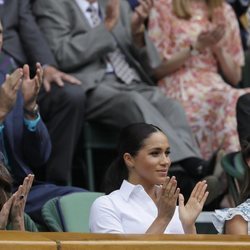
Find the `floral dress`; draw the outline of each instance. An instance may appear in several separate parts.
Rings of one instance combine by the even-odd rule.
[[[250,92],[250,89],[236,89],[227,84],[219,73],[217,61],[210,48],[208,48],[197,55],[192,55],[187,59],[182,67],[159,82],[159,86],[167,96],[179,100],[182,104],[185,110],[193,132],[199,145],[203,157],[207,159],[221,144],[226,153],[239,150],[239,142],[237,133],[236,114],[236,104],[239,97],[247,92]],[[150,15],[149,26],[149,35],[155,44],[162,57],[167,61],[176,53],[184,48],[188,47],[196,41],[199,33],[208,29],[213,25],[209,20],[207,8],[204,2],[200,1],[192,2],[192,17],[188,20],[179,18],[173,13],[172,6],[172,0],[155,0],[153,8]],[[217,15],[220,20],[224,19],[224,23],[227,24],[226,31],[220,43],[225,53],[232,58],[237,65],[244,66],[244,56],[239,33],[238,23],[235,15],[230,5],[224,3]]]
[[[242,216],[244,220],[248,222],[248,235],[250,235],[250,199],[247,199],[246,201],[235,208],[227,208],[219,210],[215,210],[215,212],[213,215],[212,220],[214,225],[216,229],[219,233],[223,233],[224,229],[225,221],[230,220],[235,216],[237,215],[241,215]]]

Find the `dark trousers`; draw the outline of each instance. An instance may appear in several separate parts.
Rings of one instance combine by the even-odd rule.
[[[82,150],[77,150],[78,143],[81,138],[81,132],[84,120],[85,102],[85,93],[82,87],[65,83],[65,87],[58,87],[55,83],[52,87],[50,92],[46,93],[43,89],[39,96],[39,103],[41,115],[48,129],[51,138],[52,146],[52,150],[50,158],[44,168],[46,172],[45,177],[46,181],[60,185],[68,185],[71,181],[73,162],[78,162],[79,164],[83,164],[83,153],[77,154],[75,153]],[[80,158],[76,161],[74,158]]]

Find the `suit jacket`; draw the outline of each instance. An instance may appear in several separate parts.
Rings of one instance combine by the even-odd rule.
[[[141,49],[135,48],[132,41],[130,26],[131,9],[126,1],[121,1],[120,12],[120,19],[112,32],[108,31],[103,23],[94,28],[91,28],[86,18],[74,0],[36,0],[33,10],[37,18],[38,23],[46,37],[51,49],[54,54],[59,66],[62,70],[73,74],[83,82],[83,86],[87,89],[94,87],[101,82],[105,74],[106,68],[106,64],[104,59],[107,53],[114,51],[118,45],[123,52],[129,64],[137,70],[143,81],[153,85],[154,83],[147,72],[151,72],[151,68],[157,67],[160,63],[159,56],[155,48],[146,35],[146,47]],[[102,17],[105,18],[105,11],[108,0],[100,0],[99,4]]]
[[[47,161],[51,151],[51,145],[49,135],[45,126],[41,120],[39,121],[35,132],[30,132],[24,124],[23,107],[23,99],[20,91],[17,98],[16,104],[11,112],[9,113],[4,122],[3,136],[0,136],[0,152],[7,152],[8,164],[10,166],[16,185],[20,185],[23,181],[27,174],[32,173],[32,170],[42,165]]]
[[[135,9],[139,4],[138,0],[128,0],[129,3],[132,9]]]
[[[31,9],[30,0],[4,0],[4,5],[0,5],[0,17],[2,21],[4,34],[3,50],[13,58],[20,65],[27,63],[33,65],[37,62],[44,64],[57,65],[53,55],[50,50],[36,22]]]

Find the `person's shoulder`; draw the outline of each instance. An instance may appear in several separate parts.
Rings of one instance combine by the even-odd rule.
[[[110,193],[111,194],[101,196],[96,199],[93,203],[92,207],[102,207],[111,206],[113,201],[115,201],[119,195],[119,190],[117,190]]]
[[[232,219],[226,221],[225,224],[225,233],[228,234],[248,234],[248,221],[246,221],[244,217],[240,214],[236,214]]]
[[[225,2],[223,2],[222,7],[223,12],[228,16],[234,16],[236,19],[236,16],[235,12],[233,8],[229,3]]]

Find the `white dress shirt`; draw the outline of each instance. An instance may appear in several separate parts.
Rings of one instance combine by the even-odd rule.
[[[91,17],[91,13],[88,10],[88,9],[90,5],[90,3],[86,0],[75,0],[82,12],[84,14],[88,21],[90,26],[93,27],[94,27]],[[99,13],[99,7],[98,2],[94,2],[96,3],[91,4]]]
[[[158,213],[157,207],[149,195],[145,191],[141,185],[134,185],[125,180],[124,180],[120,189],[113,192],[108,195],[102,196],[96,199],[91,208],[89,223],[90,231],[94,233],[113,233],[136,234],[144,234],[156,218]],[[164,233],[167,234],[185,234],[179,217],[178,208],[177,206],[173,217],[166,229]]]

